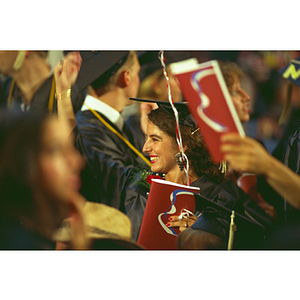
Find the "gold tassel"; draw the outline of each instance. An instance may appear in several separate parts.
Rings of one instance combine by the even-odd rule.
[[[293,83],[289,81],[288,84],[287,88],[287,92],[286,99],[283,111],[282,112],[278,122],[280,126],[281,125],[284,124],[288,115],[291,104],[291,98]]]
[[[223,161],[220,163],[219,170],[221,170],[221,173],[227,173],[227,169],[228,170],[226,161]]]
[[[235,223],[234,222],[235,217],[235,213],[233,209],[230,219],[231,218],[230,228],[229,229],[229,233],[228,246],[227,250],[232,250],[233,246],[234,238],[234,232],[237,231],[237,227]]]

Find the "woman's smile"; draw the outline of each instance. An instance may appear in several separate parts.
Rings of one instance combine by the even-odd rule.
[[[152,164],[156,163],[159,159],[159,157],[158,156],[150,155],[149,156],[150,160],[151,164]]]

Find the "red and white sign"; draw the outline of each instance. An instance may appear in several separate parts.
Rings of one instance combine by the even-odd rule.
[[[194,214],[195,206],[195,202],[194,193],[199,193],[200,188],[182,185],[159,179],[152,179],[151,187],[147,201],[138,239],[137,243],[149,250],[178,250],[176,238],[179,233],[180,233],[178,228],[171,228],[165,225],[169,222],[168,218],[174,215],[179,216],[185,211],[188,211]]]
[[[197,64],[193,58],[192,60],[183,61],[178,63],[171,64],[172,73],[177,77],[185,100],[189,102],[189,109],[196,121],[202,135],[205,143],[214,161],[219,162],[223,161],[223,155],[220,151],[220,138],[222,134],[230,132],[236,132],[245,137],[245,133],[234,106],[220,68],[218,62],[213,60],[202,64]]]

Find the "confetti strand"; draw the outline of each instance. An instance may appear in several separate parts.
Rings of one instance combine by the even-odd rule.
[[[159,53],[159,57],[163,69],[163,73],[165,77],[167,84],[168,99],[173,110],[175,118],[176,130],[176,138],[179,149],[182,159],[184,165],[184,169],[187,179],[187,183],[188,187],[190,185],[189,170],[189,166],[188,159],[183,150],[182,139],[180,130],[178,112],[174,104],[173,97],[172,99],[171,91],[169,83],[169,78],[166,69],[165,62],[164,51],[160,51]]]

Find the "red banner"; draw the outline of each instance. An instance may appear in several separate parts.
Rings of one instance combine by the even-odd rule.
[[[142,222],[138,240],[137,243],[150,250],[174,250],[178,249],[176,241],[177,235],[180,233],[178,228],[170,228],[166,226],[169,217],[173,215],[179,216],[184,211],[189,211],[194,214],[195,204],[194,193],[199,193],[199,188],[177,184],[167,181],[159,179],[152,179],[152,182]]]
[[[185,61],[171,64],[172,73],[177,77],[185,100],[188,101],[190,111],[195,119],[209,151],[214,161],[219,162],[223,161],[223,154],[219,151],[220,145],[220,138],[223,133],[236,132],[243,136],[245,135],[244,130],[239,119],[217,61],[211,61],[200,64],[190,64],[187,60],[185,68]]]

